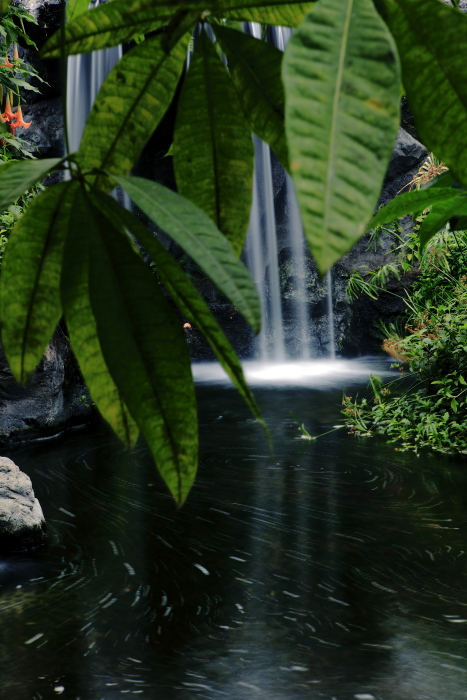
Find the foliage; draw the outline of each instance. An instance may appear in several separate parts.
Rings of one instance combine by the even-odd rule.
[[[467,232],[443,231],[433,239],[421,261],[421,271],[407,300],[409,314],[402,337],[394,330],[384,341],[383,348],[397,360],[408,364],[408,369],[415,381],[415,388],[402,380],[402,389],[398,388],[399,381],[383,386],[380,379],[372,378],[372,399],[344,397],[344,413],[353,432],[368,435],[374,432],[386,435],[393,441],[402,442],[404,448],[411,449],[427,446],[439,451],[451,453],[467,452],[467,382],[464,376],[467,363],[467,243]]]
[[[106,79],[91,111],[78,154],[68,154],[61,161],[8,164],[0,168],[0,209],[10,206],[20,194],[53,170],[68,170],[70,181],[53,186],[36,198],[13,230],[0,277],[0,317],[5,353],[16,378],[25,382],[47,346],[57,319],[64,313],[73,346],[92,397],[103,416],[129,446],[134,443],[137,428],[147,440],[159,470],[179,505],[185,500],[196,474],[196,410],[189,358],[182,330],[182,320],[167,301],[133,243],[136,239],[153,256],[159,276],[180,313],[203,330],[257,418],[259,414],[234,351],[183,271],[166,256],[131,213],[110,202],[107,193],[119,182],[147,216],[175,240],[211,278],[254,328],[259,330],[259,302],[252,282],[238,257],[247,226],[253,168],[250,132],[260,133],[290,169],[296,185],[306,236],[322,275],[365,232],[376,205],[398,128],[401,77],[420,134],[463,186],[467,185],[465,150],[467,145],[466,72],[462,48],[467,42],[467,17],[439,0],[323,0],[308,2],[285,0],[115,0],[85,11],[82,0],[72,0],[68,6],[69,22],[46,43],[43,57],[65,56],[135,41]],[[173,151],[179,193],[128,175],[172,101],[177,112]],[[440,221],[454,211],[462,218],[465,193],[444,180],[431,189],[401,194],[396,205],[417,213],[430,206]],[[233,22],[252,21],[298,27],[284,55],[274,52],[263,40],[243,37]],[[227,69],[205,35],[197,42],[190,68],[184,73],[185,56],[196,21],[209,26],[227,56]],[[18,257],[30,247],[34,251],[25,270]],[[400,216],[386,213],[379,215],[381,225]],[[275,80],[280,70],[283,77],[285,99]],[[38,211],[42,215],[39,232],[35,235]],[[18,290],[17,305],[8,303]],[[180,100],[173,101],[180,84]]]

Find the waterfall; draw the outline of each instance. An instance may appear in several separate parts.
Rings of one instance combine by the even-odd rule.
[[[290,251],[290,259],[293,272],[294,287],[288,294],[287,302],[293,323],[293,338],[285,338],[281,293],[281,287],[275,214],[271,154],[269,147],[254,135],[255,153],[255,167],[253,204],[246,246],[246,262],[257,285],[262,307],[263,328],[256,342],[256,356],[261,361],[282,361],[288,359],[309,360],[312,356],[312,348],[309,295],[307,288],[308,271],[307,266],[307,251],[298,204],[292,179],[287,173],[283,173],[286,217],[286,246]],[[335,360],[334,320],[333,315],[331,273],[326,277],[328,328],[329,332],[329,356]],[[292,29],[281,27],[271,27],[271,34],[274,45],[283,51],[292,33]],[[261,25],[254,23],[244,23],[244,31],[259,39],[261,35]]]

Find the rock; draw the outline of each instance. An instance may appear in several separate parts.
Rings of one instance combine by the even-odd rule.
[[[67,340],[61,332],[57,331],[47,350],[43,359],[26,386],[19,385],[12,376],[0,346],[0,444],[9,444],[29,439],[57,435],[68,425],[85,422],[93,416],[92,404]]]
[[[60,97],[50,99],[45,99],[26,106],[23,111],[26,121],[32,120],[32,126],[27,130],[21,129],[19,135],[26,140],[33,148],[30,150],[38,157],[47,158],[62,157],[64,152],[63,137],[63,126],[62,101]]]
[[[398,134],[393,153],[384,182],[380,200],[382,206],[391,200],[410,183],[420,167],[429,154],[427,149],[404,129],[400,128]]]
[[[0,457],[0,553],[15,552],[32,549],[44,544],[46,539],[46,524],[39,501],[35,497],[30,478],[18,468],[13,461],[5,457]]]

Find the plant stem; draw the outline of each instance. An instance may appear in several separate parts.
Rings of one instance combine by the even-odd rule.
[[[66,16],[66,0],[61,0],[61,20],[60,35],[61,39],[60,54],[61,87],[64,130],[65,150],[67,155],[70,152],[68,127],[67,108],[67,57],[65,53],[65,38]]]

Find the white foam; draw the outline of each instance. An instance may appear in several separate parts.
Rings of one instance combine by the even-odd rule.
[[[242,363],[247,381],[253,386],[303,386],[314,387],[338,385],[343,387],[347,383],[352,383],[364,381],[372,374],[380,376],[396,376],[395,372],[389,370],[386,362],[379,360],[376,364],[374,358],[368,358],[363,360],[340,360],[320,359],[309,361],[273,362],[246,361]],[[221,366],[214,361],[204,363],[194,363],[192,367],[194,379],[200,383],[225,383],[230,381]]]

